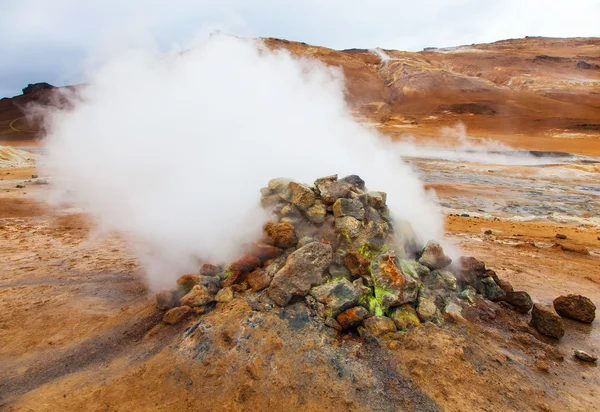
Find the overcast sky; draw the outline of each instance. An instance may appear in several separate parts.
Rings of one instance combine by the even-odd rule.
[[[130,47],[153,46],[157,53],[165,53],[187,47],[192,40],[218,29],[238,35],[276,37],[339,49],[377,47],[415,51],[430,46],[443,47],[530,36],[572,37],[579,36],[600,36],[600,0],[503,0],[416,0],[412,1],[390,0],[254,0],[0,0],[0,97],[18,95],[26,84],[45,81],[59,86],[85,81],[86,70],[113,52],[126,50]]]

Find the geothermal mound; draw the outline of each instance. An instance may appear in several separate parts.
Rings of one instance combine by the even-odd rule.
[[[328,326],[337,330],[356,330],[362,337],[380,337],[409,329],[426,322],[460,321],[464,310],[477,300],[504,301],[508,307],[526,314],[533,308],[531,325],[544,335],[560,338],[564,333],[560,317],[550,308],[534,305],[527,292],[517,291],[474,257],[462,257],[453,263],[435,239],[420,245],[411,224],[393,219],[386,204],[386,193],[366,190],[365,182],[355,174],[340,179],[335,175],[316,180],[312,186],[281,178],[271,180],[261,191],[261,205],[271,211],[271,220],[264,225],[263,238],[249,246],[246,254],[228,265],[203,264],[199,274],[185,274],[177,280],[177,289],[160,292],[157,296],[158,309],[165,310],[164,322],[172,324],[192,315],[200,315],[213,308],[216,303],[227,303],[237,296],[250,298],[267,308],[277,305],[282,307],[301,300]]]

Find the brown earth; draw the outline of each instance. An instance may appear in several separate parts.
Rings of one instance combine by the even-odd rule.
[[[351,334],[337,336],[300,303],[281,309],[270,306],[263,295],[249,291],[203,315],[194,316],[173,327],[162,324],[138,263],[119,236],[97,237],[88,218],[74,210],[52,209],[36,200],[48,187],[26,184],[32,169],[12,169],[0,197],[38,206],[14,214],[13,204],[0,202],[0,364],[0,409],[17,411],[86,410],[298,410],[447,410],[451,411],[558,410],[588,411],[600,408],[600,376],[596,365],[582,363],[572,357],[574,348],[599,353],[597,326],[565,320],[566,336],[559,342],[542,337],[527,325],[529,317],[495,303],[480,301],[465,314],[468,321],[447,322],[440,327],[429,324],[403,334],[396,340],[366,342]],[[465,253],[477,257],[520,290],[530,291],[535,301],[549,304],[558,294],[581,293],[600,303],[600,285],[598,228],[538,223],[522,223],[451,216],[447,217],[447,238],[456,241]],[[557,243],[574,245],[568,251],[552,246]],[[566,234],[567,240],[555,239],[556,233]],[[25,189],[14,189],[16,183],[26,183]],[[587,248],[588,254],[569,251]]]

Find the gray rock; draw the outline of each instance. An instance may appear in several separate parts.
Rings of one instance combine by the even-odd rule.
[[[333,264],[331,265],[330,265],[328,270],[330,275],[333,280],[338,280],[342,278],[348,279],[351,280],[353,276],[352,275],[348,269],[345,266]]]
[[[455,277],[450,271],[442,270],[433,270],[430,276],[433,281],[438,285],[445,289],[452,291],[456,291],[457,286],[457,282]]]
[[[440,244],[435,241],[429,241],[423,249],[421,255],[418,262],[432,270],[438,269],[442,269],[449,265],[452,261],[449,257],[445,255],[442,248]]]
[[[342,327],[335,319],[331,317],[327,317],[324,321],[324,324],[329,327],[338,331],[342,331]]]
[[[556,313],[552,307],[546,307],[539,304],[534,304],[532,312],[532,317],[530,323],[530,325],[536,329],[542,334],[557,339],[564,337],[564,328],[560,316]]]
[[[338,180],[341,183],[347,184],[353,186],[354,186],[359,189],[364,190],[365,188],[365,181],[362,179],[357,175],[350,175]]]
[[[506,293],[497,285],[492,277],[488,277],[481,279],[478,290],[484,297],[492,301],[500,301],[506,299]]]
[[[305,296],[309,291],[311,287],[321,284],[323,281],[323,271],[331,264],[332,258],[332,249],[330,245],[318,242],[312,242],[302,247],[290,254],[284,267],[276,273],[268,289],[268,294],[274,302],[281,306],[287,305],[293,296]]]
[[[366,194],[366,201],[368,205],[376,209],[382,209],[386,207],[387,194],[384,192],[371,191]]]
[[[335,201],[333,208],[333,212],[336,217],[352,216],[358,220],[363,220],[365,215],[365,211],[363,205],[360,201],[355,199],[350,199],[342,198]]]
[[[312,288],[309,293],[319,302],[325,305],[325,315],[328,317],[335,317],[345,310],[357,305],[359,299],[362,295],[362,290],[347,279],[340,279]]]
[[[515,307],[516,310],[522,313],[527,313],[531,310],[533,306],[533,302],[530,296],[527,292],[521,291],[511,292],[506,294],[505,301],[511,305]]]
[[[582,350],[575,350],[574,354],[576,358],[586,362],[596,362],[598,359],[598,357],[594,355],[588,353]]]
[[[345,216],[340,218],[336,218],[335,222],[336,230],[341,234],[352,239],[356,238],[360,235],[361,227],[362,227],[360,221],[353,217],[349,216]]]
[[[410,275],[403,272],[401,262],[394,252],[381,254],[373,260],[371,267],[371,271],[375,285],[374,289],[377,300],[380,301],[384,309],[389,307],[396,306],[416,300],[418,291],[418,282]]]
[[[444,309],[444,313],[450,314],[456,317],[462,317],[462,307],[459,305],[453,302],[449,302],[445,307]]]

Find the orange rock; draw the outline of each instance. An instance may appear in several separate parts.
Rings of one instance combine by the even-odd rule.
[[[271,223],[271,222],[264,225],[265,242],[276,247],[283,248],[287,248],[295,246],[297,243],[297,239],[293,225],[287,222],[277,223]]]

